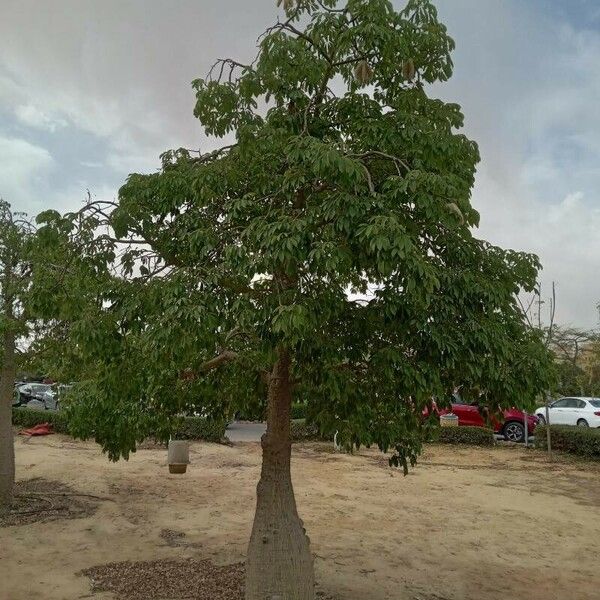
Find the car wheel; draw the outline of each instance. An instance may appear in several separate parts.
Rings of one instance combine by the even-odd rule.
[[[589,426],[588,422],[584,419],[579,419],[577,422],[577,426],[584,427],[589,427]]]
[[[503,435],[507,441],[516,442],[523,442],[525,437],[524,427],[521,423],[514,421],[506,423],[503,429]]]
[[[539,424],[543,426],[544,425],[546,425],[546,420],[544,416],[540,414],[536,415],[538,418]]]

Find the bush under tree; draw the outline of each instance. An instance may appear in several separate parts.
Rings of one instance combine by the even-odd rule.
[[[551,439],[552,449],[566,452],[594,460],[600,460],[600,429],[572,426],[551,425]],[[535,446],[542,449],[547,450],[546,429],[546,425],[539,425],[536,429],[535,442]]]

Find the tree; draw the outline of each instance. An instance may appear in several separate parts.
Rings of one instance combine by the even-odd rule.
[[[28,287],[31,270],[27,258],[27,247],[35,230],[22,213],[14,213],[7,202],[0,200],[0,330],[2,337],[0,377],[0,513],[7,511],[12,505],[15,476],[15,462],[12,426],[12,404],[16,371],[16,343],[18,338],[26,334],[28,325],[23,302]]]
[[[75,215],[46,214],[42,218],[45,239],[72,257],[66,273],[75,289],[84,288],[80,297],[37,295],[50,312],[68,304],[69,342],[87,374],[68,412],[80,436],[94,435],[113,459],[128,455],[153,424],[168,432],[170,418],[185,410],[202,410],[214,417],[267,396],[267,431],[262,440],[263,460],[254,522],[246,564],[246,599],[313,600],[314,574],[308,539],[298,514],[291,479],[290,407],[293,397],[308,398],[311,419],[349,445],[376,445],[382,450],[395,449],[390,462],[408,469],[420,452],[424,408],[459,385],[465,397],[473,396],[492,413],[532,398],[545,389],[550,360],[540,333],[526,326],[515,293],[533,290],[539,265],[535,256],[495,247],[471,234],[480,217],[469,202],[479,155],[476,144],[458,132],[464,121],[458,106],[427,97],[426,85],[451,77],[453,43],[428,0],[411,0],[400,13],[387,0],[351,0],[341,8],[332,0],[285,0],[286,17],[261,36],[258,58],[250,66],[228,59],[218,61],[206,78],[193,82],[197,97],[195,112],[209,136],[233,136],[233,143],[204,154],[181,148],[163,153],[160,173],[130,175],[115,204],[92,202]],[[82,231],[93,236],[75,253]],[[39,281],[52,282],[51,272],[40,271]]]
[[[588,330],[572,327],[556,327],[552,339],[551,348],[555,358],[558,376],[557,387],[557,392],[562,395],[597,395],[600,391],[599,365],[598,334],[595,330]]]

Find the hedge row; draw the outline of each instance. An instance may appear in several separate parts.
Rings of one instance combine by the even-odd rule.
[[[242,421],[258,421],[263,422],[266,418],[266,409],[264,405],[258,405],[253,407],[247,407],[242,411],[236,413],[236,419]],[[298,402],[293,402],[291,409],[291,420],[306,419],[307,415],[307,404]]]
[[[437,442],[452,444],[465,444],[483,446],[493,446],[495,443],[495,438],[493,430],[487,428],[471,426],[455,426],[453,427],[440,427],[436,439]]]
[[[562,425],[551,425],[551,441],[552,449],[570,453],[594,460],[600,460],[600,429],[586,428],[585,427]],[[537,425],[535,433],[535,446],[542,449],[547,450],[547,433],[545,425]]]
[[[210,421],[201,417],[184,417],[177,424],[171,435],[177,439],[200,440],[212,442],[220,442],[225,436],[226,423],[222,421]],[[69,434],[69,424],[65,413],[20,407],[13,409],[13,426],[21,428],[29,428],[42,423],[50,423],[56,433]],[[149,437],[153,437],[150,433]]]
[[[68,422],[64,413],[60,412],[20,407],[22,408],[13,408],[12,415],[12,422],[15,427],[26,428],[30,428],[39,424],[48,423],[52,425],[54,432],[68,434],[69,430]]]
[[[225,421],[218,421],[210,420],[200,417],[184,417],[176,426],[172,433],[172,437],[179,440],[201,440],[211,442],[221,442],[224,438],[227,425]]]
[[[459,426],[457,427],[445,427],[439,428],[437,434],[433,440],[441,443],[456,444],[465,444],[483,446],[493,446],[495,443],[495,438],[493,430],[487,428],[466,426]],[[327,437],[322,435],[316,425],[308,423],[303,419],[300,419],[291,421],[291,437],[293,442],[308,441],[323,441],[327,440],[332,441]]]

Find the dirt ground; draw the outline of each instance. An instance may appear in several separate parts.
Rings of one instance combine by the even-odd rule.
[[[386,458],[372,450],[350,455],[332,453],[328,445],[295,445],[293,475],[299,509],[311,539],[319,588],[339,600],[485,600],[526,598],[530,600],[579,600],[600,598],[599,556],[600,552],[600,465],[562,458],[550,465],[539,451],[507,447],[483,449],[429,446],[417,467],[406,477],[388,467]],[[79,492],[103,497],[93,515],[0,528],[0,600],[74,600],[78,599],[113,600],[112,592],[92,593],[90,579],[80,571],[119,561],[209,560],[218,566],[243,561],[250,532],[260,455],[258,444],[240,443],[233,446],[193,443],[190,467],[186,475],[168,475],[165,449],[140,449],[128,462],[110,463],[93,443],[82,443],[57,435],[51,437],[15,440],[19,479],[42,478],[62,483]]]

